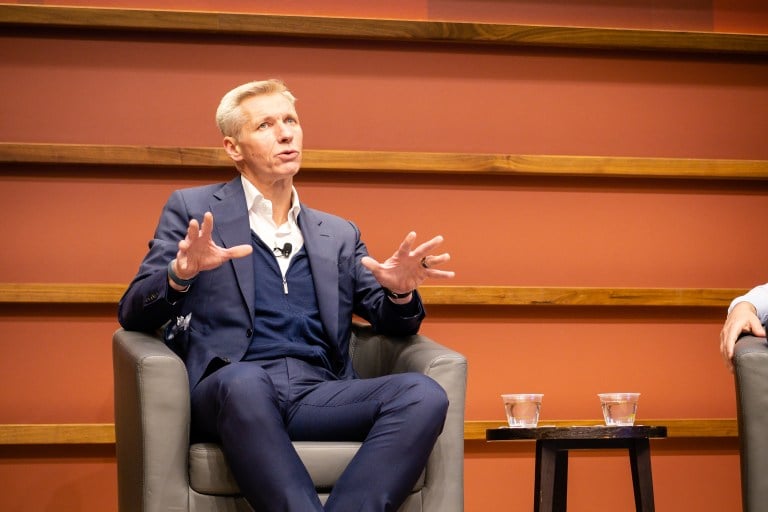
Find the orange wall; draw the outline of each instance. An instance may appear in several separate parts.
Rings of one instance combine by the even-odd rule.
[[[0,141],[195,146],[219,145],[212,115],[223,91],[246,80],[271,76],[284,78],[297,95],[307,149],[423,151],[768,159],[768,69],[765,59],[400,44],[50,32],[7,30],[0,37]],[[764,264],[768,241],[757,222],[768,215],[768,182],[488,177],[299,175],[298,187],[305,203],[345,215],[359,224],[373,256],[385,258],[408,230],[445,235],[459,284],[543,286],[746,287],[766,280]],[[735,417],[733,382],[717,354],[717,334],[725,311],[579,308],[431,308],[423,332],[466,354],[470,361],[467,419],[501,420],[500,392],[536,391],[545,393],[542,419],[598,419],[597,391],[641,390],[640,418]],[[165,199],[174,188],[227,179],[231,173],[190,173],[186,176],[149,169],[83,168],[50,169],[25,166],[0,173],[0,214],[6,246],[0,253],[0,282],[128,282],[135,272]],[[110,333],[117,327],[112,308],[4,306],[0,311],[0,423],[112,422]],[[652,9],[641,2],[397,1],[386,2],[296,1],[291,13],[599,25],[766,32],[768,9],[746,3],[679,0]],[[0,448],[0,510],[115,510],[115,459],[107,449]],[[736,511],[739,501],[738,459],[735,441],[663,441],[653,445],[658,510]],[[533,447],[468,442],[466,458],[466,508],[469,512],[532,507]],[[577,455],[571,466],[570,511],[593,511],[606,500],[629,510],[632,485],[624,455]],[[157,2],[78,2],[74,4],[277,12],[273,2]]]

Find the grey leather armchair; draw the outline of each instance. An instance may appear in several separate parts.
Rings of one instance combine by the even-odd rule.
[[[183,361],[156,336],[120,329],[113,335],[113,353],[119,508],[120,512],[215,511],[250,511],[250,507],[242,497],[218,446],[211,443],[189,444],[190,405],[187,375]],[[424,472],[400,512],[458,512],[463,510],[464,418],[467,362],[463,356],[421,335],[396,339],[374,334],[371,327],[355,324],[350,350],[355,368],[362,378],[407,371],[421,372],[433,378],[446,390],[450,403],[444,429],[437,441]],[[323,500],[359,447],[356,442],[296,442],[295,447],[310,473]]]
[[[768,343],[764,337],[744,336],[736,343],[733,362],[735,375],[741,466],[742,499],[744,512],[768,511]]]

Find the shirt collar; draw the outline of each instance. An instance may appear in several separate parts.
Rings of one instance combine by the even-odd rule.
[[[265,202],[270,206],[271,211],[272,202],[264,197],[264,196],[248,179],[241,175],[241,179],[245,196],[248,211],[253,211],[258,213],[258,206]],[[297,190],[292,185],[292,192],[291,207],[288,213],[289,219],[294,223],[298,224],[298,217],[301,210],[300,202]]]

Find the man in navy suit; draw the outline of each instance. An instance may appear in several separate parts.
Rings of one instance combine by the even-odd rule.
[[[365,319],[379,332],[396,335],[416,334],[425,313],[417,289],[426,278],[452,278],[454,273],[436,268],[450,260],[448,253],[432,254],[443,242],[440,236],[416,246],[416,233],[409,233],[394,254],[382,264],[369,256],[354,223],[303,205],[292,183],[302,160],[302,131],[293,96],[281,81],[271,80],[244,84],[225,94],[216,113],[224,147],[240,174],[231,182],[175,191],[164,208],[148,252],[119,305],[119,321],[125,329],[149,331],[165,326],[165,340],[184,359],[190,379],[193,438],[219,442],[242,492],[254,509],[274,511],[396,511],[421,473],[444,422],[448,404],[446,394],[430,377],[414,374],[400,374],[372,379],[356,378],[348,351],[353,313]],[[290,442],[298,440],[360,440],[361,448],[334,487],[323,509],[309,476]]]

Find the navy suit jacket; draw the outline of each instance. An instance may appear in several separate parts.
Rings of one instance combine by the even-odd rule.
[[[176,256],[179,241],[185,237],[189,221],[194,218],[201,222],[204,212],[211,211],[214,217],[213,241],[223,247],[252,243],[246,203],[241,180],[240,175],[229,182],[175,191],[164,207],[154,237],[135,277],[119,303],[118,321],[127,330],[154,331],[164,326],[166,343],[185,361],[192,387],[205,375],[232,361],[239,361],[245,353],[253,334],[254,291],[259,279],[250,256],[232,260],[213,270],[201,272],[186,293],[174,292],[168,284],[167,265]],[[418,331],[424,312],[418,293],[414,293],[417,308],[394,305],[384,294],[380,285],[360,261],[368,252],[354,223],[302,205],[299,222],[313,278],[322,322],[332,352],[328,356],[339,378],[350,378],[354,376],[349,353],[349,343],[353,313],[368,321],[379,332],[395,335],[409,335]]]

